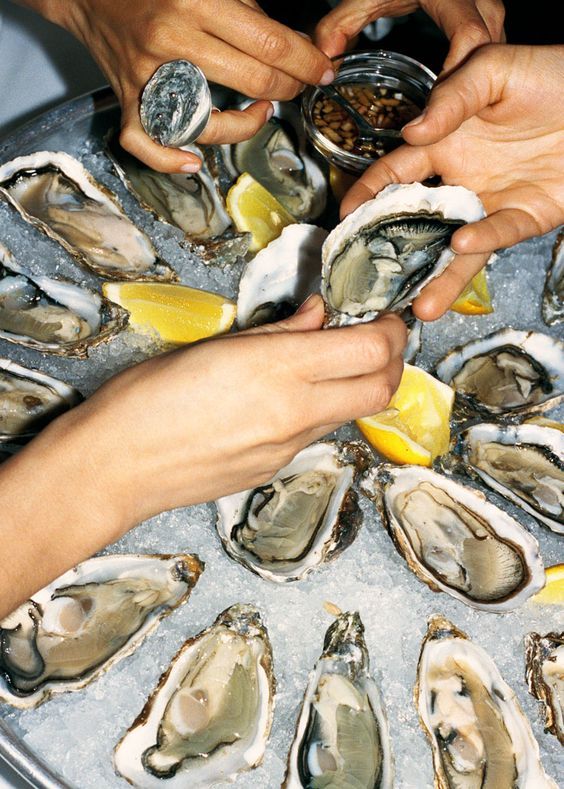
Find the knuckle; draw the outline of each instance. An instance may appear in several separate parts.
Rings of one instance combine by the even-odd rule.
[[[386,334],[381,333],[368,337],[365,340],[364,347],[360,350],[369,361],[374,368],[379,368],[387,366],[391,360],[392,349],[390,341]]]
[[[284,80],[280,78],[278,74],[272,69],[268,69],[261,73],[254,81],[253,93],[255,94],[254,98],[267,97],[278,98],[283,86]]]
[[[392,398],[395,390],[391,382],[387,379],[385,379],[373,384],[372,388],[369,394],[367,404],[369,404],[371,409],[370,413],[376,413],[385,409]]]
[[[287,40],[277,33],[267,30],[257,39],[258,54],[268,62],[273,61],[286,57],[289,53],[289,44]]]
[[[491,43],[491,38],[486,27],[477,20],[472,20],[467,22],[464,28],[464,38],[468,40],[475,45]]]

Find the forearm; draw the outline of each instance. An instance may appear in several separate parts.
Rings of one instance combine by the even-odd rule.
[[[84,418],[80,406],[75,411],[58,418],[17,455],[0,466],[0,503],[3,559],[0,563],[0,617],[9,613],[32,594],[66,570],[120,537],[128,525],[115,508],[112,497],[106,488],[110,483],[109,470],[104,443],[88,415]]]

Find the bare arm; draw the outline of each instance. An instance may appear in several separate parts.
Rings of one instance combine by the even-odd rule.
[[[325,310],[319,296],[312,298],[297,316],[275,325],[205,342],[151,359],[112,378],[93,397],[53,423],[17,456],[0,466],[0,502],[4,557],[0,567],[0,617],[64,571],[116,539],[137,523],[161,511],[212,499],[265,482],[301,449],[350,419],[372,414],[386,406],[400,380],[406,332],[403,322],[391,314],[372,324],[320,331]]]

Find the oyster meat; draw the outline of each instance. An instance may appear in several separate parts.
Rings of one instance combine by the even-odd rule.
[[[501,426],[494,424],[478,424],[466,431],[461,438],[464,461],[488,486],[517,504],[555,532],[564,534],[564,433],[556,429],[535,424],[525,424],[517,426]]]
[[[409,305],[424,287],[444,270],[455,255],[449,248],[453,232],[466,223],[476,221],[484,217],[484,208],[475,194],[459,186],[426,187],[419,183],[389,185],[373,199],[361,205],[331,232],[323,246],[322,294],[327,306],[329,325],[341,325],[372,320],[384,311],[399,312]]]
[[[281,203],[298,222],[311,221],[319,217],[325,208],[327,197],[327,181],[319,165],[306,151],[306,142],[299,110],[293,105],[275,103],[275,116],[270,120],[249,140],[222,147],[224,162],[233,179],[244,172],[248,172]]]
[[[550,633],[543,637],[537,633],[532,632],[525,637],[526,657],[526,678],[529,689],[533,696],[543,703],[547,730],[556,736],[562,745],[564,745],[564,633]]]
[[[513,691],[504,681],[493,661],[485,651],[468,639],[467,635],[442,616],[433,616],[430,621],[419,659],[415,697],[421,724],[431,744],[436,789],[556,789],[556,783],[546,776],[540,760],[538,745]]]
[[[231,218],[227,212],[223,195],[207,165],[203,149],[196,145],[186,146],[182,148],[196,154],[203,161],[199,173],[163,173],[153,170],[122,149],[115,134],[108,142],[108,152],[118,176],[145,209],[150,211],[157,219],[180,229],[185,235],[187,240],[201,249],[205,260],[217,256],[225,262],[246,254],[249,244],[249,235],[235,232]]]
[[[294,581],[303,577],[321,563],[333,559],[353,542],[363,520],[356,491],[352,489],[358,474],[368,467],[369,450],[360,442],[318,442],[306,448],[264,485],[219,499],[216,503],[218,515],[217,530],[225,549],[229,556],[267,580],[278,582]]]
[[[562,230],[557,237],[553,250],[552,259],[547,272],[546,281],[543,293],[542,312],[543,318],[546,323],[550,325],[558,323],[564,320],[564,230]]]
[[[257,766],[262,760],[272,723],[275,687],[270,643],[258,611],[251,605],[237,604],[221,613],[213,625],[185,643],[180,649],[132,726],[115,748],[114,761],[117,772],[136,787],[209,787],[220,781],[231,781],[238,772]]]
[[[127,216],[114,194],[97,182],[79,161],[65,153],[43,151],[14,159],[0,166],[0,193],[17,209],[24,219],[58,242],[81,263],[104,277],[119,279],[147,279],[168,280],[177,278],[176,273],[166,264],[159,260],[151,241]]]
[[[473,415],[509,415],[530,413],[556,407],[564,398],[564,343],[550,336],[530,331],[520,331],[509,328],[491,334],[452,351],[437,365],[436,374],[439,379],[451,385],[456,391],[459,407]]]
[[[9,441],[20,441],[36,434],[47,423],[60,414],[78,404],[82,399],[81,394],[73,387],[37,370],[25,368],[7,359],[0,359],[0,444]]]
[[[172,555],[108,555],[83,562],[40,591],[0,622],[0,699],[18,708],[34,707],[56,694],[82,688],[124,657],[132,653],[162,619],[187,600],[203,569],[203,564],[194,556],[186,554]]]
[[[327,631],[322,654],[310,676],[289,757],[284,789],[295,789],[321,787],[350,787],[356,789],[391,789],[393,782],[393,764],[387,720],[384,707],[377,687],[369,672],[369,656],[364,637],[364,628],[358,612],[341,613]]]
[[[129,313],[120,306],[82,287],[68,281],[41,275],[33,275],[22,268],[7,248],[0,243],[0,338],[44,352],[66,356],[87,357],[88,348],[109,340],[127,326]]]
[[[436,472],[419,466],[380,466],[363,483],[363,491],[378,504],[383,522],[400,554],[417,577],[435,591],[443,591],[468,605],[481,610],[500,612],[515,609],[545,585],[545,574],[536,539],[515,520],[486,499],[483,494]]]
[[[321,270],[321,247],[328,233],[324,229],[308,224],[294,224],[284,228],[280,236],[271,242],[246,264],[240,280],[237,304],[237,323],[240,328],[247,328],[283,319],[291,315],[309,295],[319,290]]]

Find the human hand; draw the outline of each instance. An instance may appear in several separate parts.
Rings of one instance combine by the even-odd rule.
[[[162,63],[180,58],[189,60],[201,67],[208,79],[234,89],[252,98],[286,100],[298,94],[305,83],[329,83],[333,78],[332,63],[308,39],[267,17],[254,0],[145,0],[79,0],[71,4],[58,0],[49,0],[50,19],[65,27],[86,45],[105,73],[122,106],[122,147],[155,169],[164,172],[197,171],[201,162],[194,154],[157,145],[144,131],[139,119],[139,101],[144,85]],[[270,101],[258,101],[242,111],[214,112],[198,142],[208,143],[234,142],[252,137],[273,113]],[[47,0],[26,0],[41,11]]]
[[[473,50],[482,45],[503,40],[504,6],[502,0],[341,0],[337,6],[318,23],[314,36],[314,43],[329,56],[333,57],[346,51],[350,41],[369,23],[383,16],[401,16],[422,8],[444,32],[450,43],[449,53],[443,67],[443,74],[461,63]]]
[[[208,341],[149,360],[118,375],[103,386],[92,398],[69,414],[80,420],[97,443],[96,451],[110,469],[112,500],[119,509],[123,530],[163,510],[204,501],[264,483],[303,448],[349,420],[383,410],[400,382],[403,365],[401,354],[406,342],[406,327],[398,317],[389,314],[374,323],[321,331],[325,311],[320,296],[313,296],[298,314],[283,322]]]
[[[344,197],[340,215],[345,216],[389,184],[421,181],[433,175],[441,176],[443,183],[464,186],[476,192],[483,202],[487,216],[484,220],[460,228],[453,236],[451,246],[458,256],[445,273],[429,284],[414,303],[414,314],[425,320],[434,320],[445,312],[487,260],[492,251],[549,231],[564,222],[564,130],[561,123],[564,113],[564,46],[501,46],[491,45],[476,52],[466,64],[434,88],[422,119],[404,127],[403,136],[408,143],[374,163]]]

